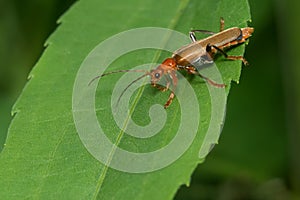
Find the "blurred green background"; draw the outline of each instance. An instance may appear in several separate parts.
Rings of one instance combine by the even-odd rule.
[[[246,58],[250,63],[250,67],[244,67],[239,85],[234,83],[229,97],[226,122],[219,143],[207,158],[206,162],[198,167],[192,178],[190,187],[182,186],[176,195],[176,199],[273,199],[300,199],[300,158],[298,154],[300,150],[300,62],[297,58],[299,51],[300,41],[298,37],[299,29],[299,1],[249,0],[253,21],[250,25],[255,27],[255,32],[246,51]],[[27,80],[27,75],[41,54],[44,48],[43,44],[48,36],[57,26],[56,21],[61,14],[68,9],[75,0],[45,0],[41,1],[33,0],[1,0],[0,6],[0,152],[3,147],[11,117],[10,110]]]

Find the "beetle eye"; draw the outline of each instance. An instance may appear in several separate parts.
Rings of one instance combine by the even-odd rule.
[[[159,73],[155,73],[155,78],[159,78],[160,76],[160,74]]]

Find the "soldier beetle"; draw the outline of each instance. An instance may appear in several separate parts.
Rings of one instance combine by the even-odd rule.
[[[89,83],[89,86],[95,79],[115,73],[126,72],[142,72],[144,74],[131,82],[122,92],[119,97],[118,102],[127,89],[133,84],[139,80],[147,76],[150,76],[150,81],[152,86],[155,87],[161,91],[166,91],[170,89],[170,84],[173,87],[171,91],[168,99],[164,106],[165,110],[171,103],[175,96],[174,92],[178,81],[176,74],[176,70],[184,70],[191,74],[198,75],[214,87],[225,87],[225,84],[220,84],[200,74],[196,69],[207,64],[213,63],[213,58],[216,53],[221,53],[227,60],[241,60],[245,65],[249,64],[243,56],[236,56],[228,55],[224,50],[232,46],[244,43],[251,35],[254,31],[254,28],[250,27],[241,28],[235,27],[224,30],[224,21],[221,17],[220,24],[220,32],[216,33],[205,30],[191,30],[189,34],[192,43],[189,44],[180,48],[173,53],[172,57],[166,59],[159,65],[156,68],[149,71],[143,70],[119,70],[105,73],[92,79]],[[197,40],[195,34],[197,32],[208,34],[212,35],[201,40]],[[158,84],[163,76],[168,76],[165,88]]]

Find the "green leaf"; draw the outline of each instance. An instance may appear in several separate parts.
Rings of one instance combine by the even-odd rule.
[[[198,156],[202,145],[204,157],[211,145],[217,142],[222,120],[213,126],[216,131],[213,135],[206,135],[211,115],[211,102],[209,90],[200,78],[196,78],[190,80],[198,99],[201,113],[201,119],[196,138],[188,150],[178,159],[173,163],[159,170],[146,173],[128,173],[108,167],[93,157],[84,146],[77,132],[73,118],[72,103],[73,88],[79,68],[89,53],[101,42],[113,35],[129,29],[141,27],[164,27],[187,33],[192,28],[205,29],[218,32],[220,16],[225,19],[225,27],[239,26],[243,28],[250,19],[249,7],[247,1],[218,0],[208,1],[189,0],[143,1],[108,1],[86,0],[77,2],[60,20],[61,24],[52,36],[47,40],[47,47],[43,55],[30,74],[30,79],[24,89],[13,109],[14,117],[10,126],[8,136],[5,147],[0,155],[0,164],[2,168],[0,172],[0,196],[6,199],[53,199],[57,198],[76,199],[171,199],[182,184],[189,184],[191,174],[198,164],[204,160]],[[96,96],[95,106],[98,119],[107,136],[113,144],[130,152],[143,153],[156,150],[163,147],[170,142],[175,135],[180,125],[181,116],[180,107],[191,107],[188,101],[180,105],[176,98],[167,111],[167,118],[163,128],[157,135],[146,139],[138,139],[126,134],[117,127],[111,113],[110,96],[120,75],[113,75],[100,80]],[[157,92],[152,88],[147,86],[139,89],[131,99],[132,119],[139,125],[146,125],[151,122],[148,113],[151,106],[156,103],[163,105],[168,97],[168,93]],[[157,50],[145,49],[127,54],[114,62],[107,70],[128,69],[141,63],[154,62],[161,62],[171,54]],[[222,75],[224,81],[229,87],[231,80],[239,81],[241,62],[235,61],[227,61],[218,56],[216,63]],[[243,44],[229,51],[230,55],[242,55],[244,50]],[[109,158],[105,164],[110,165],[117,152],[111,148]],[[190,121],[194,118],[192,111],[185,120]],[[114,52],[112,48],[102,54]],[[186,130],[187,134],[192,130]]]

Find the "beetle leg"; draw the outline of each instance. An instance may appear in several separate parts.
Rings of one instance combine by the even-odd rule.
[[[206,30],[191,30],[189,33],[190,38],[192,42],[196,42],[197,40],[196,35],[195,37],[195,32],[198,32],[211,35],[215,34],[215,32]],[[220,31],[221,33],[224,29],[224,20],[222,16],[220,19]]]
[[[163,92],[165,92],[167,89],[164,87],[159,85],[155,85],[154,87]]]
[[[171,82],[170,81],[168,78],[166,78],[167,82],[166,81],[166,85],[165,87],[157,84],[152,86],[154,86],[154,87],[158,89],[162,92],[163,92],[167,91],[170,87]],[[172,89],[171,92],[167,101],[164,106],[165,109],[170,106],[175,96],[175,95]]]
[[[164,105],[164,107],[165,109],[170,106],[175,96],[174,92],[171,90],[171,92],[167,101]],[[160,91],[164,92],[168,90],[170,86],[170,81],[168,81],[166,85],[166,87],[161,86],[159,85],[155,85],[155,88],[159,89]]]
[[[220,31],[221,33],[224,29],[224,26],[225,22],[222,16],[220,19]]]
[[[168,106],[169,107],[173,100],[175,96],[174,92],[172,90],[170,94],[170,95],[167,101],[164,106],[165,110]]]
[[[223,84],[217,83],[216,82],[212,80],[207,77],[203,76],[202,74],[198,73],[199,76],[205,80],[211,85],[218,88],[223,88],[227,85]]]
[[[205,30],[191,30],[189,33],[190,38],[192,42],[196,42],[197,40],[195,34],[195,32],[198,32],[211,35],[215,34],[216,33],[211,31]],[[224,20],[221,16],[220,21],[220,31],[221,33],[224,29]]]
[[[166,79],[166,86],[158,85],[159,84],[151,85],[154,87],[158,89],[162,92],[164,92],[168,90],[170,86],[170,80],[165,76],[164,76]]]
[[[164,92],[168,90],[169,88],[169,84],[170,86],[169,81],[166,86],[166,87],[156,84],[158,85],[155,85],[155,89],[156,88],[162,92]]]
[[[222,88],[226,86],[225,84],[216,83],[216,82],[201,74],[196,70],[195,69],[193,66],[187,66],[186,69],[188,73],[197,75],[204,79],[206,82],[215,87]]]
[[[175,91],[177,85],[178,79],[175,72],[173,72],[169,74],[170,78],[172,81],[172,86],[173,86],[171,90],[171,92],[167,101],[164,106],[165,109],[170,106],[175,96],[174,90]],[[168,83],[170,83],[169,81]]]
[[[197,40],[195,34],[195,32],[200,32],[201,33],[208,34],[212,35],[216,33],[215,32],[204,30],[191,30],[189,33],[190,38],[192,42],[196,42]]]
[[[213,49],[215,49],[215,51],[219,52],[224,55],[225,58],[231,60],[240,60],[245,64],[243,65],[248,65],[248,63],[246,59],[242,56],[230,56],[225,52],[221,49],[214,45],[212,45],[208,44],[206,47],[206,51],[211,54],[212,53],[214,53]]]

